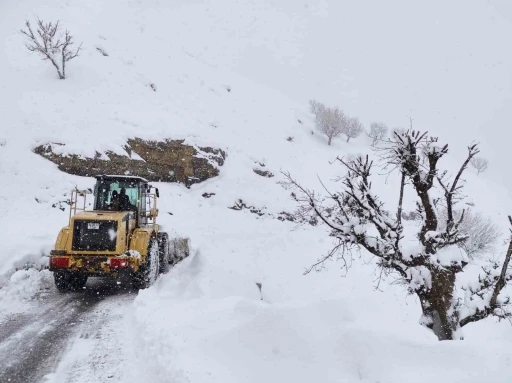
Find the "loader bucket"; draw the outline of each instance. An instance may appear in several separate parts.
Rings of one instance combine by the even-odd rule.
[[[189,256],[190,252],[190,238],[186,237],[182,238],[183,237],[176,237],[170,241],[170,253],[173,264],[177,263]]]

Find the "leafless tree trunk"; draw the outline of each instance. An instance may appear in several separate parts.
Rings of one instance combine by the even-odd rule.
[[[66,63],[76,57],[77,57],[81,49],[81,45],[74,51],[70,48],[74,43],[73,38],[66,29],[64,36],[57,36],[59,29],[59,21],[46,23],[38,18],[36,34],[33,30],[29,21],[25,21],[26,29],[20,32],[27,37],[28,41],[25,45],[29,51],[39,53],[43,58],[43,60],[49,60],[56,69],[60,79],[66,79]]]
[[[455,285],[455,272],[450,270],[439,269],[430,270],[432,277],[432,282],[430,288],[422,291],[418,291],[417,294],[420,299],[424,319],[425,317],[424,325],[432,330],[439,340],[453,340],[459,327],[457,315],[453,315],[450,311],[453,305],[453,293]]]

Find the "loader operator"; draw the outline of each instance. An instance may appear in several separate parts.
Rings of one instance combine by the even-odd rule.
[[[126,190],[125,188],[121,188],[119,196],[119,210],[121,211],[125,211],[136,210],[136,206],[135,206],[130,202],[129,198],[126,194]]]
[[[111,200],[111,204],[110,206],[111,210],[115,211],[119,211],[120,210],[119,205],[120,207],[119,200],[119,195],[117,191],[115,189],[112,193]]]

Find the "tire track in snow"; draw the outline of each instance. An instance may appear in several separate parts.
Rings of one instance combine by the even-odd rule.
[[[129,335],[125,321],[126,311],[128,307],[126,300],[132,301],[133,296],[124,296],[114,299],[107,299],[93,310],[86,314],[79,331],[69,343],[67,350],[54,373],[48,376],[47,383],[89,383],[126,382],[126,369],[129,363],[127,356],[127,343],[126,339]]]
[[[19,332],[23,328],[29,324],[29,322],[33,317],[33,315],[21,314],[11,314],[6,317],[0,323],[0,349],[3,342],[8,339],[13,335]]]
[[[79,300],[56,305],[54,310],[49,310],[40,315],[30,316],[34,321],[27,321],[25,326],[17,329],[17,333],[11,335],[0,347],[0,353],[5,359],[0,360],[0,382],[10,382],[15,383],[20,382],[36,382],[38,378],[47,373],[49,368],[60,358],[65,341],[74,329],[74,325],[79,317],[89,306],[83,304]]]
[[[41,303],[47,306],[42,311],[40,306],[34,308],[34,312],[7,318],[0,325],[0,382],[20,383],[41,382],[44,376],[54,371],[66,350],[69,339],[77,332],[84,317],[95,308],[98,303],[105,299],[115,299],[117,295],[123,294],[127,295],[128,290],[121,290],[114,284],[91,280],[84,292],[64,294],[56,292]],[[101,326],[101,320],[96,325]]]

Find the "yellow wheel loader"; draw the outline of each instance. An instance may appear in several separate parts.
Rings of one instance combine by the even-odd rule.
[[[108,276],[129,280],[134,288],[139,289],[147,288],[157,279],[159,274],[168,272],[170,265],[177,262],[185,255],[178,257],[171,247],[168,234],[162,231],[156,220],[158,214],[157,203],[159,196],[159,191],[148,183],[146,179],[140,177],[116,175],[102,175],[96,177],[96,184],[94,188],[94,201],[92,210],[87,209],[87,196],[92,191],[82,190],[71,190],[69,224],[60,231],[54,247],[50,254],[49,267],[53,272],[56,286],[61,291],[82,289],[90,276]]]

